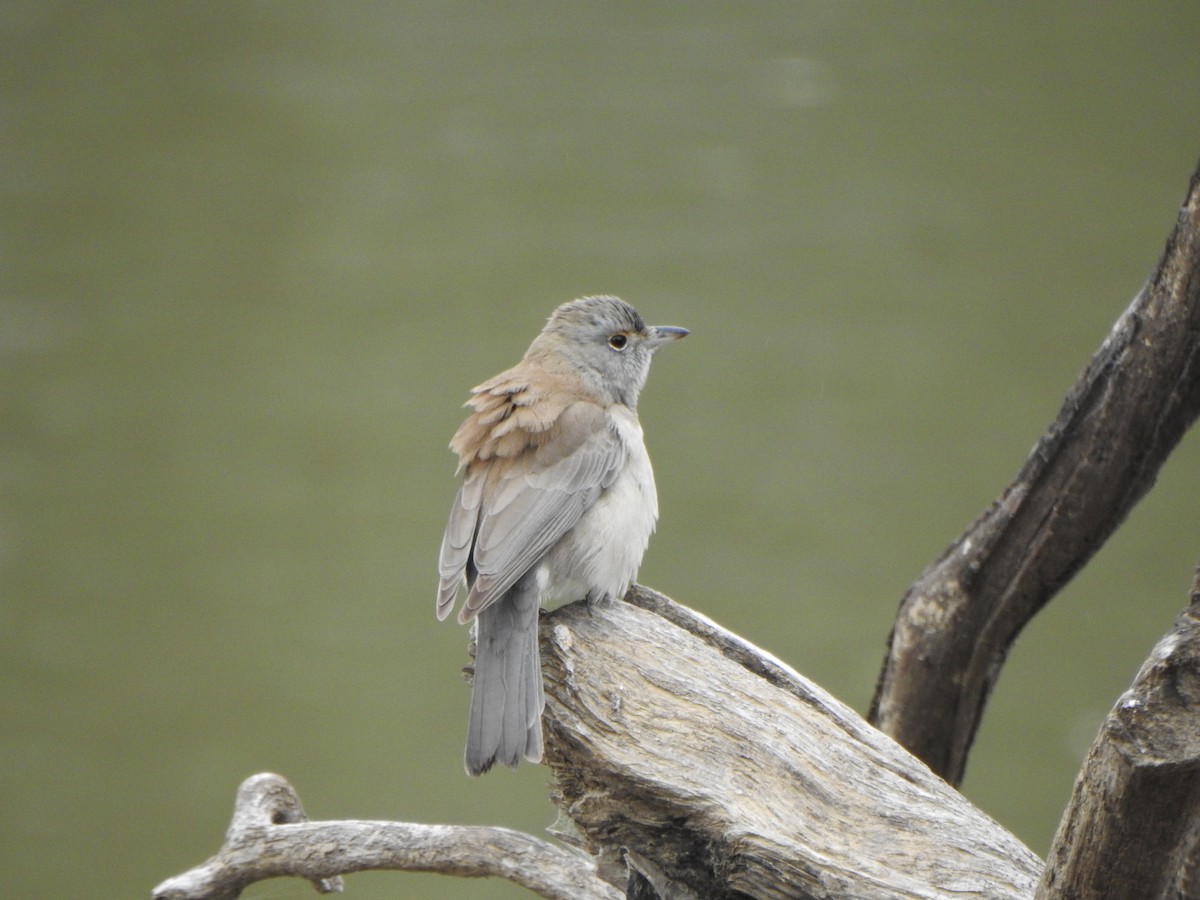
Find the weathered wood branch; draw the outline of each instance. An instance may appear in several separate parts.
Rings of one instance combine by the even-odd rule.
[[[1122,900],[1178,900],[1200,896],[1196,835],[1200,820],[1200,581],[1193,585],[1191,605],[1179,615],[1172,629],[1159,641],[1130,688],[1109,713],[1077,779],[1073,796],[1053,843],[1047,868],[1034,896],[1039,900],[1118,898]]]
[[[594,610],[576,603],[543,618],[543,667],[547,688],[546,760],[556,777],[556,802],[577,828],[584,848],[598,856],[624,846],[653,862],[673,896],[784,898],[962,898],[1029,898],[1042,865],[1035,855],[907,752],[833,697],[764,652],[659,594],[635,587],[625,602]]]
[[[987,699],[1013,640],[1028,621],[1094,554],[1153,483],[1159,468],[1200,411],[1200,170],[1196,171],[1155,274],[1119,320],[1065,400],[1059,416],[1039,442],[1012,484],[907,591],[893,629],[868,718],[953,784],[958,784]]]
[[[1030,900],[1040,874],[1037,900],[1148,900],[1194,898],[1200,825],[1200,581],[1190,606],[1160,643],[1101,729],[1055,843],[1048,869],[1023,845],[892,740],[770,655],[662,595],[635,585],[626,602],[598,608],[576,603],[542,617],[541,629],[547,689],[547,762],[557,778],[555,801],[564,814],[558,835],[584,851],[563,848],[507,829],[418,825],[390,822],[308,822],[291,786],[276,775],[257,775],[242,784],[225,844],[212,859],[154,889],[155,900],[232,900],[252,881],[287,875],[309,879],[322,892],[341,890],[339,874],[369,869],[405,869],[471,877],[504,876],[547,898],[682,900],[754,897],[817,900],[974,897]]]
[[[549,900],[618,900],[623,894],[596,876],[595,862],[585,855],[509,829],[474,826],[427,825],[381,821],[307,821],[293,787],[281,776],[265,773],[246,779],[238,790],[233,819],[221,849],[206,862],[155,887],[152,900],[235,900],[249,884],[274,877],[289,876],[309,879],[320,894],[342,891],[340,875],[365,870],[399,870],[442,873],[467,877],[498,877],[508,879]]]
[[[556,801],[572,826],[559,836],[586,851],[566,849],[505,829],[417,825],[389,822],[308,822],[290,785],[277,775],[258,775],[243,783],[224,847],[207,862],[158,886],[154,900],[233,900],[250,882],[283,875],[309,879],[322,891],[341,890],[336,875],[368,869],[395,869],[510,878],[546,898],[614,898],[623,884],[630,898],[727,898],[960,898],[963,894],[996,900],[1028,900],[1042,866],[1036,856],[917,760],[847,707],[773,657],[660,594],[635,586],[625,602],[594,608],[578,603],[543,616],[541,627],[547,695],[547,761],[557,778]]]

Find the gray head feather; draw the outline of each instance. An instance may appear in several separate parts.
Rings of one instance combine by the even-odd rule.
[[[615,296],[587,296],[565,303],[556,309],[526,355],[541,357],[546,364],[558,364],[583,378],[590,386],[607,398],[634,409],[647,378],[652,354],[659,346],[688,334],[685,329],[662,326],[647,326],[640,315],[632,306]]]

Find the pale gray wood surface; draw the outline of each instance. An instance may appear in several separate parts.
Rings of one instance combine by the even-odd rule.
[[[556,774],[559,804],[593,851],[618,846],[633,847],[699,896],[854,898],[1028,898],[1042,867],[1039,858],[920,762],[842,703],[768,655],[659,595],[637,588],[630,599],[661,608],[668,605],[676,621],[694,624],[700,636],[656,613],[624,602],[593,610],[579,603],[550,614],[543,623],[544,668],[548,698],[547,761]],[[753,658],[756,672],[742,663]]]

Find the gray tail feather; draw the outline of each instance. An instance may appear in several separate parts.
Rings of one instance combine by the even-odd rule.
[[[479,775],[489,770],[496,761],[514,768],[522,757],[531,762],[540,762],[543,750],[541,724],[544,697],[538,646],[539,595],[519,582],[510,591],[481,611],[477,618],[474,674],[464,766],[470,775]]]

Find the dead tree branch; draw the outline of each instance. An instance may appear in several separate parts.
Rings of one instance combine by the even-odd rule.
[[[243,783],[225,844],[213,858],[155,888],[154,900],[233,900],[251,882],[284,875],[309,879],[322,892],[341,890],[339,874],[369,869],[404,869],[470,877],[503,876],[544,897],[671,900],[770,898],[825,900],[963,897],[1029,900],[1041,875],[1036,900],[1152,900],[1193,897],[1200,787],[1200,588],[1110,715],[1088,759],[1047,868],[1024,846],[906,751],[842,704],[774,658],[663,595],[635,586],[624,602],[596,609],[577,603],[544,616],[541,629],[547,690],[547,763],[556,776],[555,800],[564,814],[559,836],[582,850],[565,849],[507,829],[418,825],[389,822],[307,822],[293,790],[279,775],[258,775]]]
[[[636,587],[624,602],[593,611],[578,603],[550,613],[543,621],[543,666],[548,697],[546,761],[556,776],[556,802],[577,827],[585,850],[598,856],[624,846],[653,861],[672,888],[665,896],[788,898],[952,898],[966,891],[980,898],[1029,898],[1042,865],[1035,855],[904,750],[830,695],[760,650],[662,595]]]
[[[320,894],[342,891],[341,873],[384,869],[442,873],[464,877],[498,877],[508,879],[549,900],[617,900],[622,894],[596,876],[594,862],[586,856],[509,829],[474,826],[425,825],[382,821],[307,822],[294,788],[282,777],[268,773],[250,777],[238,789],[233,819],[222,848],[206,862],[155,887],[153,900],[235,900],[249,884],[281,875],[309,879]]]
[[[1027,622],[1092,556],[1151,486],[1161,465],[1200,412],[1200,172],[1196,171],[1155,274],[1117,323],[1065,400],[1059,416],[1039,442],[1012,484],[906,592],[893,631],[868,718],[953,784],[959,784],[983,710],[1011,644]]]
[[[1039,900],[1058,898],[1117,898],[1124,900],[1153,900],[1197,897],[1195,832],[1200,816],[1200,584],[1193,584],[1192,604],[1179,615],[1173,627],[1158,643],[1131,686],[1109,713],[1077,779],[1073,797],[1056,835],[1047,867],[1035,896]]]
[[[635,586],[626,602],[593,609],[580,602],[543,616],[541,627],[547,695],[547,762],[557,778],[556,801],[572,826],[559,835],[585,851],[566,849],[505,829],[434,826],[387,822],[308,822],[290,785],[277,775],[258,775],[243,783],[225,844],[212,859],[154,889],[155,900],[233,900],[250,882],[285,875],[309,879],[322,891],[340,890],[336,875],[368,869],[397,869],[509,878],[548,898],[606,898],[625,896],[655,898],[855,898],[859,900],[960,898],[963,892],[994,900],[1028,900],[1042,866],[1036,856],[913,757],[848,708],[768,654],[659,594]]]

